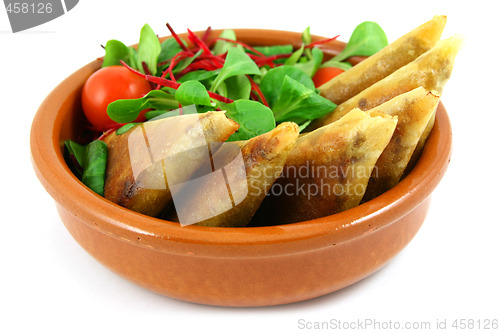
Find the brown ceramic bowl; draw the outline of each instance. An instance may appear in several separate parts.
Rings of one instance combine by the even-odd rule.
[[[451,129],[448,117],[442,104],[438,106],[436,122],[419,161],[412,171],[397,186],[380,196],[355,208],[327,217],[288,225],[247,228],[221,228],[194,226],[181,227],[176,223],[141,215],[105,200],[82,184],[72,173],[63,159],[63,140],[75,138],[82,115],[80,96],[83,84],[89,75],[100,67],[101,62],[96,60],[76,71],[53,90],[40,107],[34,119],[31,132],[31,149],[33,165],[38,178],[54,200],[63,223],[79,244],[100,262],[122,276],[148,289],[170,297],[197,303],[228,306],[263,306],[301,301],[333,292],[361,280],[379,269],[407,245],[421,226],[429,208],[431,193],[441,179],[449,163],[451,148]],[[300,33],[278,31],[237,29],[238,38],[252,45],[300,44]],[[345,44],[335,41],[321,46],[335,55]]]

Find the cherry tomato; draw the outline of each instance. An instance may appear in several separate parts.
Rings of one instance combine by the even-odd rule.
[[[100,69],[91,75],[86,82],[83,88],[82,95],[82,105],[84,113],[91,124],[98,130],[103,131],[118,124],[110,119],[107,113],[107,107],[109,103],[119,99],[131,99],[140,98],[152,89],[148,81],[133,73],[123,66],[108,66]],[[138,119],[143,117],[143,111],[136,121],[142,121],[145,119]]]
[[[318,87],[322,85],[327,82],[334,77],[344,72],[342,69],[334,67],[320,67],[316,72],[312,79],[316,87]]]

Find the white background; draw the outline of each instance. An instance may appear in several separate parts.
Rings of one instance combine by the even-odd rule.
[[[426,321],[447,320],[448,332],[454,319],[500,319],[498,255],[500,251],[499,184],[499,55],[498,13],[492,1],[461,2],[457,1],[295,1],[149,1],[110,1],[82,0],[74,9],[58,19],[23,32],[12,35],[5,10],[0,9],[1,110],[3,122],[1,134],[1,235],[0,330],[10,332],[61,331],[166,332],[300,332],[299,319],[309,322],[335,319],[346,321],[369,318],[380,321]],[[454,148],[452,162],[444,179],[434,193],[430,213],[419,233],[407,248],[378,273],[348,288],[320,298],[291,305],[246,309],[214,307],[192,304],[157,295],[118,277],[93,259],[71,238],[58,217],[52,200],[35,177],[29,158],[29,130],[35,112],[46,95],[63,79],[81,66],[103,54],[101,47],[109,39],[118,39],[127,44],[137,43],[141,26],[148,22],[159,35],[167,35],[167,20],[179,33],[189,29],[253,27],[301,31],[309,25],[313,34],[328,36],[341,35],[340,39],[346,41],[357,24],[366,20],[376,21],[384,28],[390,42],[436,15],[447,14],[448,21],[443,38],[458,33],[465,35],[466,44],[457,58],[453,74],[441,97],[450,115],[454,132]]]

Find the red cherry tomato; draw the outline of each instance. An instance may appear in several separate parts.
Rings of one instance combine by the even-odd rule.
[[[342,69],[334,67],[320,67],[316,72],[312,79],[315,85],[315,87],[318,87],[322,85],[327,82],[334,77],[344,72]]]
[[[104,131],[118,124],[110,119],[107,113],[107,107],[109,103],[119,99],[131,99],[140,98],[152,89],[148,81],[133,73],[123,66],[108,66],[100,69],[91,75],[86,82],[83,88],[82,95],[82,105],[84,113],[91,124],[98,130]],[[142,121],[145,119],[138,119],[143,117],[143,111],[136,121]]]

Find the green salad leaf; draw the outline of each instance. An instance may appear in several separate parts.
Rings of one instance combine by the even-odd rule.
[[[162,111],[150,111],[145,114],[145,117],[149,120],[157,120],[170,117],[182,115],[193,114],[199,113],[195,105],[188,105],[188,106],[180,108],[174,110]]]
[[[225,80],[230,77],[243,74],[247,74],[260,75],[261,71],[254,61],[240,48],[232,47],[234,48],[229,48],[223,67],[215,79],[209,91],[216,91],[220,84]]]
[[[293,52],[291,56],[287,59],[285,60],[284,65],[288,65],[292,66],[294,65],[299,61],[303,54],[305,48],[303,43],[300,48]]]
[[[130,122],[132,123],[128,123],[117,129],[115,133],[117,134],[115,135],[121,135],[125,133],[137,125],[139,124],[137,123],[136,123]]]
[[[87,145],[83,167],[82,182],[91,189],[98,194],[104,195],[104,187],[107,163],[108,155],[108,147],[102,140],[95,140]]]
[[[170,110],[179,106],[173,95],[166,92],[162,90],[152,90],[144,96],[148,101],[148,108],[159,110]]]
[[[164,40],[161,44],[161,50],[157,60],[158,63],[166,62],[167,61],[174,57],[174,56],[183,49],[181,47],[174,38],[169,38]],[[184,41],[182,42],[186,45]]]
[[[176,74],[188,67],[192,62],[202,54],[202,50],[199,50],[196,54],[191,57],[181,60],[175,67],[173,70],[173,73]]]
[[[266,56],[285,55],[293,53],[293,45],[289,44],[285,44],[283,45],[261,46],[255,46],[254,48],[255,50],[260,52]],[[281,58],[274,60],[273,63],[278,64],[284,64],[287,59],[288,61],[288,58]],[[266,68],[269,66],[261,67],[261,71]],[[250,51],[248,52],[254,54],[256,54],[254,52]]]
[[[73,155],[75,158],[78,164],[83,168],[83,167],[85,156],[86,145],[82,145],[77,143],[74,141],[70,140],[66,140],[65,142],[65,146],[69,154]]]
[[[334,67],[339,68],[345,71],[351,68],[352,68],[352,64],[346,61],[337,61],[333,59],[331,59],[327,61],[323,63],[322,63],[320,67]]]
[[[310,31],[310,27],[307,27],[302,33],[302,42],[304,46],[309,45],[312,41],[312,37]],[[306,56],[310,61],[312,58],[311,50],[310,48],[306,48],[304,51],[306,55]]]
[[[212,52],[216,55],[220,55],[225,53],[232,47],[238,47],[242,48],[242,46],[237,44],[222,40],[217,40],[214,45]],[[223,30],[219,36],[221,38],[232,40],[236,41],[236,35],[234,30],[230,29],[225,29],[227,30]]]
[[[284,63],[286,65],[295,65],[299,63],[304,63],[309,61],[314,60],[311,49],[305,47],[312,42],[312,37],[310,33],[310,27],[307,27],[302,33],[301,37],[302,39],[301,47],[294,52],[292,54]],[[322,59],[322,54],[321,56],[320,63]]]
[[[304,45],[307,45],[311,43],[312,41],[312,37],[310,31],[310,27],[307,27],[302,33],[302,41]]]
[[[68,165],[74,174],[79,178],[81,178],[82,174],[85,157],[86,145],[82,145],[74,141],[70,140],[66,140],[64,143],[66,150],[67,157],[69,157]]]
[[[270,56],[282,54],[288,54],[293,52],[293,45],[289,44],[286,44],[282,45],[262,46],[255,46],[254,49],[260,52],[266,56]]]
[[[137,64],[139,70],[144,73],[142,66],[143,61],[147,66],[151,74],[155,76],[157,69],[158,58],[161,53],[162,49],[161,44],[157,36],[149,25],[145,24],[141,29],[140,38],[137,51]]]
[[[211,102],[210,97],[204,85],[198,81],[194,80],[183,82],[175,92],[175,99],[183,106],[192,105],[190,104],[211,106]]]
[[[162,90],[152,90],[142,98],[134,99],[125,99],[117,100],[109,104],[107,108],[107,114],[114,122],[122,123],[133,122],[139,115],[141,111],[145,109],[166,110],[178,107],[178,103],[174,96]]]
[[[352,56],[371,56],[389,44],[384,31],[376,22],[367,21],[360,24],[356,27],[344,49],[337,55],[333,59],[336,61],[342,61]]]
[[[109,104],[107,108],[107,113],[110,118],[114,121],[118,123],[125,123],[134,121],[138,116],[141,111],[148,108],[148,99],[145,97],[137,99],[124,99],[115,101]]]
[[[145,113],[145,116],[146,120],[150,120],[158,117],[170,111],[164,110],[153,110]],[[179,114],[180,113],[176,114],[179,115]]]
[[[206,71],[208,70],[197,70],[188,73],[184,75],[179,79],[178,78],[178,82],[185,82],[191,80],[204,81],[213,78],[219,74],[220,70]]]
[[[308,76],[313,77],[316,72],[321,65],[323,58],[323,53],[320,49],[316,48],[312,48],[311,53],[311,59],[304,62],[299,62],[294,65],[294,67],[298,68],[308,75]]]
[[[134,47],[130,46],[128,48],[128,53],[129,65],[133,68],[139,70],[137,56],[138,58],[138,53],[136,49]]]
[[[299,125],[299,133],[303,131],[312,121],[313,120],[308,120],[303,123],[304,124]]]
[[[247,76],[242,74],[243,75],[238,75],[230,77],[221,84],[218,89],[218,93],[229,98],[233,100],[244,99],[249,99],[251,91],[251,84]]]
[[[260,88],[271,108],[272,108],[280,96],[283,92],[282,85],[285,76],[288,76],[293,79],[300,83],[309,89],[314,90],[315,88],[314,84],[310,76],[298,68],[293,66],[284,65],[282,66],[276,67],[270,70],[263,76],[260,84]]]
[[[334,110],[337,105],[316,93],[316,91],[309,88],[287,75],[285,75],[280,89],[280,93],[272,108],[275,118],[277,122],[292,121],[300,125],[307,121],[321,117]]]
[[[276,123],[271,110],[260,102],[242,99],[228,104],[224,104],[223,107],[226,111],[226,115],[240,125],[238,131],[231,136],[227,141],[232,141],[247,140],[258,135],[266,133],[276,127]]]
[[[105,55],[103,61],[102,67],[112,66],[116,65],[120,65],[120,59],[127,63],[129,62],[129,50],[127,46],[121,42],[117,40],[110,40],[106,43],[105,50]]]

